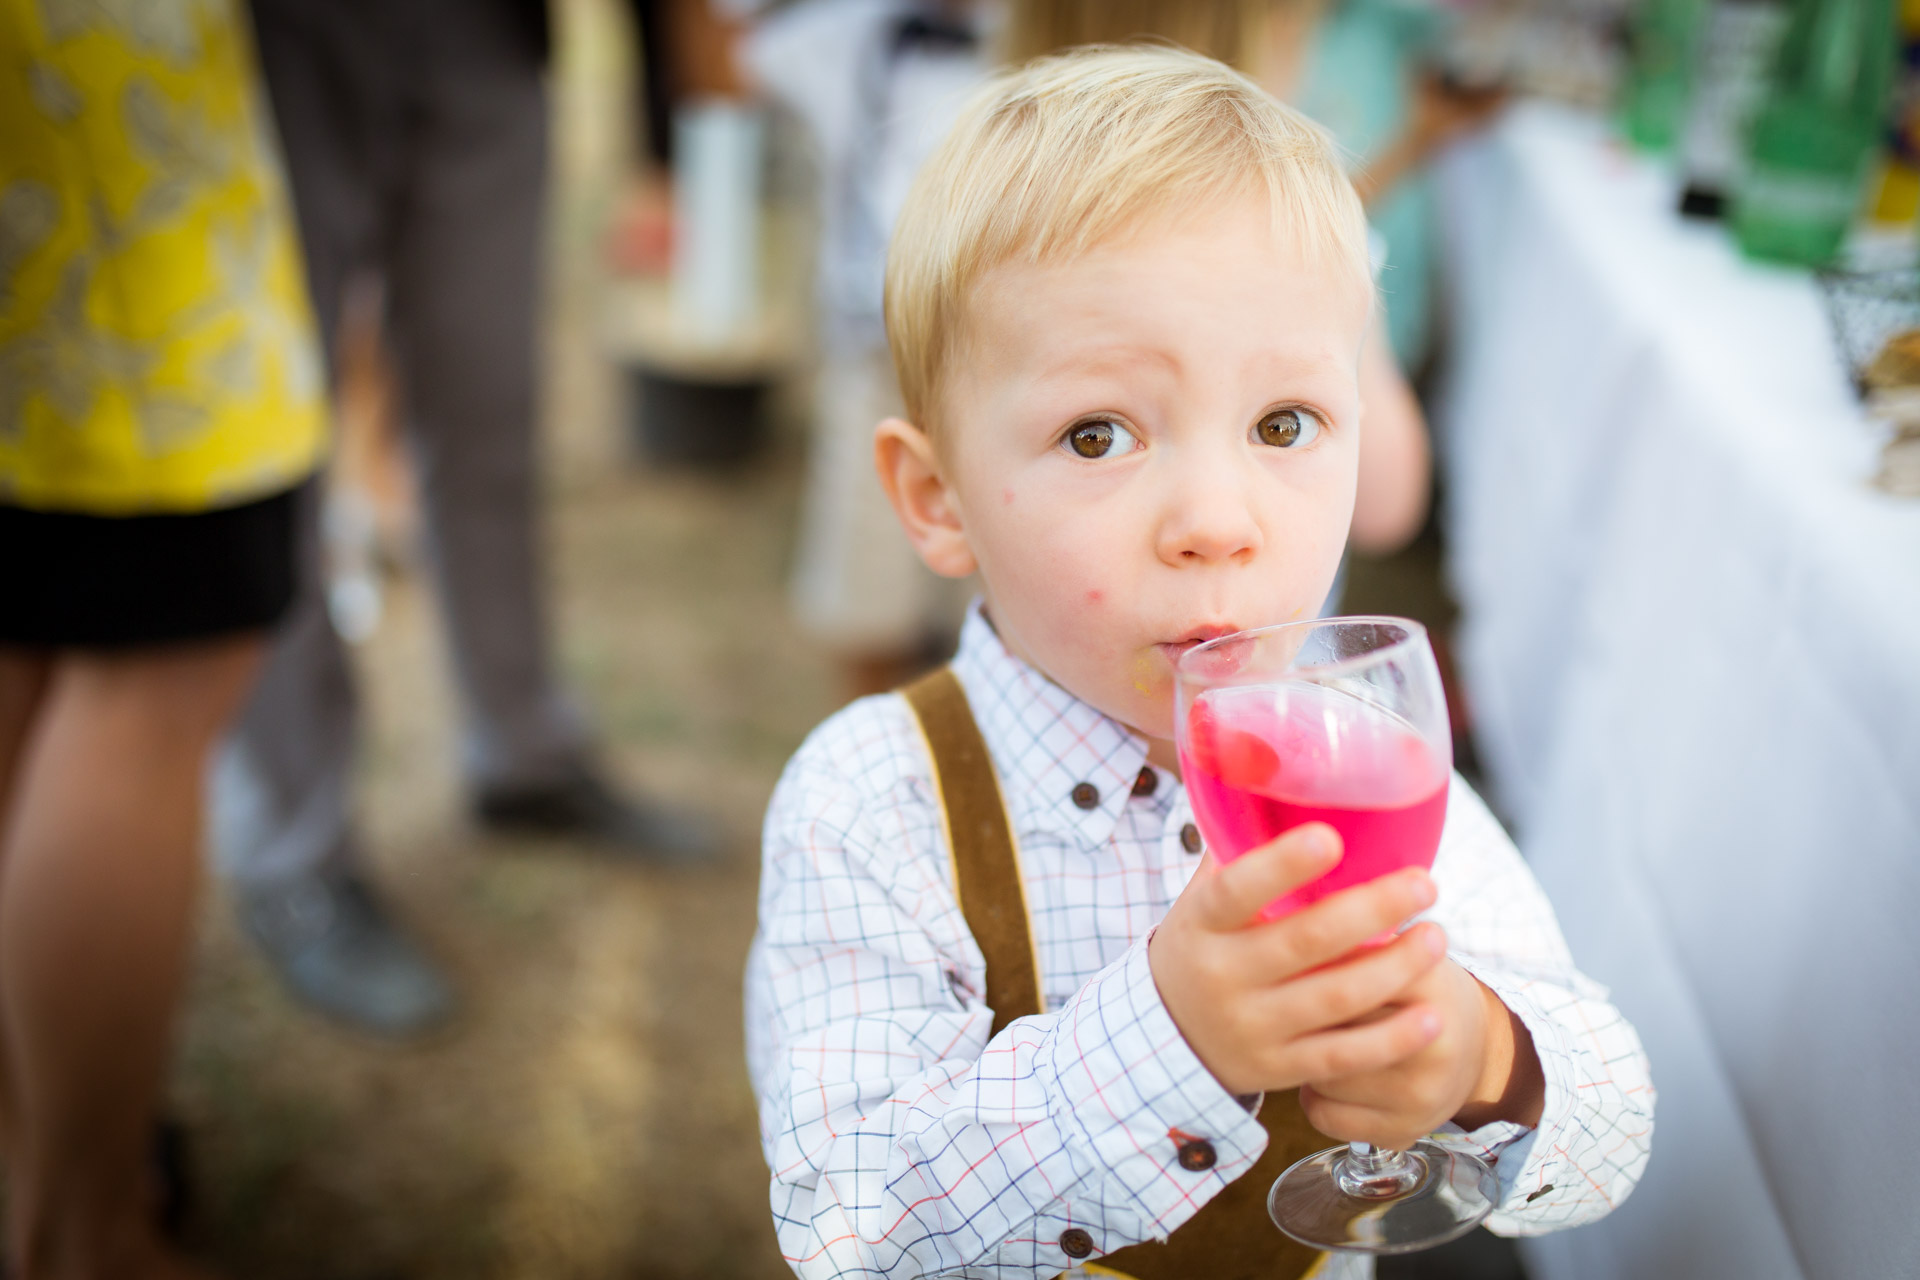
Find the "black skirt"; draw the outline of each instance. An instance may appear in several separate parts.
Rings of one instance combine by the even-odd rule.
[[[269,628],[286,612],[295,591],[296,488],[258,501],[208,512],[110,517],[31,510],[0,504],[0,646],[47,648],[135,647],[205,639]]]

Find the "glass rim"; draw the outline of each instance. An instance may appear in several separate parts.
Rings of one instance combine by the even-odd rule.
[[[1412,619],[1393,615],[1338,615],[1251,628],[1223,635],[1200,643],[1179,656],[1175,664],[1174,673],[1178,684],[1223,687],[1346,674],[1386,660],[1426,640],[1428,633],[1424,625]],[[1223,647],[1228,644],[1283,631],[1298,631],[1341,624],[1385,624],[1403,628],[1406,634],[1396,641],[1365,653],[1322,663],[1290,669],[1283,673],[1266,672],[1257,675],[1233,676],[1211,679],[1190,672],[1187,668],[1196,655]]]

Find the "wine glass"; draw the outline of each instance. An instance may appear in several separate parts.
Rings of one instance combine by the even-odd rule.
[[[1444,821],[1451,768],[1451,739],[1443,689],[1425,630],[1416,622],[1392,617],[1340,617],[1255,629],[1217,638],[1183,653],[1176,668],[1176,737],[1183,773],[1197,821],[1219,860],[1229,861],[1305,822],[1322,821],[1340,832],[1345,851],[1332,871],[1268,904],[1262,915],[1275,919],[1338,891],[1408,866],[1432,866]],[[1493,1173],[1479,1158],[1422,1139],[1409,1150],[1378,1149],[1359,1142],[1318,1152],[1286,1169],[1269,1192],[1268,1211],[1285,1234],[1315,1248],[1385,1254],[1424,1249],[1466,1233],[1490,1213],[1498,1193]],[[1391,932],[1365,945],[1391,941]]]

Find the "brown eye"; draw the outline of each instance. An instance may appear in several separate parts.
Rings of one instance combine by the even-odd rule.
[[[1307,411],[1289,408],[1275,411],[1264,416],[1255,427],[1255,434],[1260,443],[1279,448],[1294,448],[1311,442],[1319,434],[1319,420]]]
[[[1065,442],[1077,456],[1089,459],[1099,459],[1129,453],[1139,446],[1134,437],[1126,428],[1107,420],[1095,420],[1078,424],[1069,429]]]

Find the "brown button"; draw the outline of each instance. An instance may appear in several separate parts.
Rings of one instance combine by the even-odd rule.
[[[1203,847],[1202,838],[1196,825],[1190,822],[1183,825],[1180,834],[1181,845],[1188,854],[1199,854]]]
[[[1099,790],[1090,782],[1082,782],[1075,785],[1070,792],[1070,798],[1077,807],[1083,810],[1092,810],[1098,807],[1100,800]]]
[[[1183,1169],[1194,1172],[1204,1171],[1213,1168],[1217,1162],[1217,1154],[1212,1144],[1204,1138],[1195,1138],[1181,1143],[1177,1150],[1177,1161]]]
[[[1150,766],[1144,766],[1139,772],[1133,785],[1131,794],[1135,797],[1151,797],[1157,789],[1158,776],[1155,770]]]
[[[1094,1249],[1094,1243],[1091,1236],[1086,1230],[1076,1227],[1065,1230],[1059,1238],[1059,1244],[1065,1254],[1071,1258],[1082,1259],[1090,1256]]]

